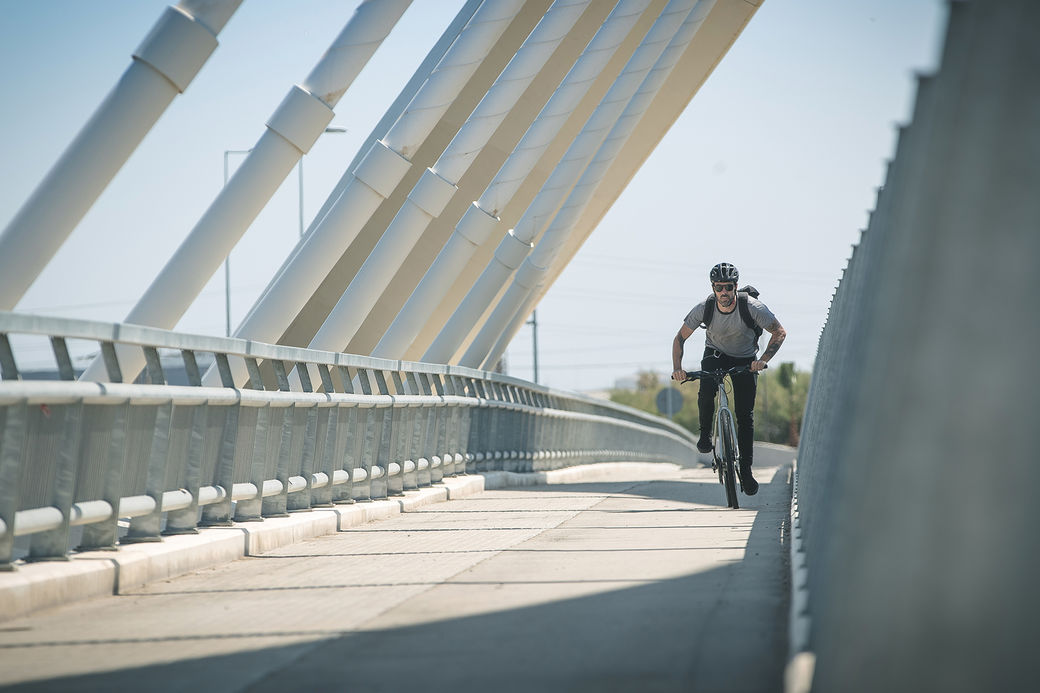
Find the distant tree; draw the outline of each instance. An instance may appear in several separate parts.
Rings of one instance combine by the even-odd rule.
[[[660,387],[660,377],[654,370],[647,371],[639,371],[637,375],[637,390],[642,392],[649,391],[657,392]]]
[[[763,371],[759,376],[755,414],[756,428],[756,439],[770,442],[797,445],[799,433],[811,378],[811,372],[797,370],[793,363],[785,362]],[[699,419],[697,403],[698,385],[691,383],[680,385],[670,382],[663,386],[659,377],[654,371],[642,371],[637,374],[635,389],[615,389],[611,391],[610,400],[654,414],[659,414],[656,404],[656,398],[662,387],[676,387],[683,396],[683,408],[671,418],[675,423],[697,434],[699,430]]]

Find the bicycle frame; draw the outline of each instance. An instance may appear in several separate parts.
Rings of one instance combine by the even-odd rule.
[[[687,381],[707,378],[713,380],[717,385],[717,400],[716,413],[713,422],[713,471],[718,471],[720,483],[725,487],[728,506],[735,509],[739,507],[737,491],[738,484],[743,489],[735,470],[739,467],[739,449],[736,439],[736,422],[729,404],[728,394],[725,384],[726,377],[736,373],[746,371],[747,367],[737,367],[726,370],[708,371],[696,371],[687,373]]]
[[[736,441],[736,428],[725,385],[725,376],[718,377],[717,403],[713,434],[714,443],[713,456],[713,466],[719,472],[720,482],[725,487],[728,505],[735,509],[739,507],[736,486],[739,482],[739,477],[734,473],[739,464],[739,448]]]
[[[719,439],[723,433],[723,429],[728,429],[729,437],[728,443],[735,452],[735,460],[739,463],[740,456],[735,434],[736,428],[735,418],[729,405],[728,394],[722,382],[720,381],[717,396],[717,402],[716,413],[714,421],[713,437],[716,451],[719,449]],[[728,428],[723,426],[723,419],[727,420],[729,424]],[[715,456],[717,460],[717,452]]]

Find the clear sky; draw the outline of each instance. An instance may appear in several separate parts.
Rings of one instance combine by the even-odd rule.
[[[946,7],[938,0],[766,0],[743,33],[538,308],[540,382],[567,389],[603,389],[641,369],[670,371],[670,342],[687,311],[708,293],[707,272],[718,261],[734,262],[789,331],[788,341],[777,357],[810,369],[832,292],[859,233],[865,226],[895,142],[896,127],[911,118],[916,73],[932,69],[938,59]],[[223,181],[223,151],[251,148],[291,84],[301,82],[350,17],[357,3],[338,0],[246,0],[219,37],[221,45],[185,93],[178,97],[20,303],[18,311],[120,322],[212,201]],[[0,159],[0,228],[5,226],[130,63],[130,55],[169,3],[157,0],[50,0],[32,3],[0,0],[0,130],[5,134]],[[339,104],[332,124],[349,132],[325,135],[304,159],[305,223],[309,223],[366,137],[452,18],[463,0],[417,0]],[[298,181],[294,171],[231,254],[233,324],[237,325],[298,238]],[[178,326],[184,332],[224,334],[224,274],[219,271]],[[531,328],[523,328],[506,354],[510,374],[531,378]],[[694,368],[703,338],[693,336],[686,366]]]

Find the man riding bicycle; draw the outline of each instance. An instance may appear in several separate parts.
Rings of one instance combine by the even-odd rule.
[[[684,344],[697,328],[707,323],[704,355],[701,362],[701,370],[710,371],[748,365],[750,371],[732,376],[740,464],[739,473],[742,487],[747,495],[757,494],[758,484],[752,474],[754,427],[753,411],[757,389],[757,373],[766,368],[766,363],[776,354],[786,337],[786,332],[766,305],[749,294],[736,291],[740,275],[734,265],[720,262],[710,270],[710,279],[713,294],[689,311],[672,345],[673,380],[681,382],[687,378],[682,366]],[[717,386],[713,381],[701,379],[698,397],[700,437],[696,448],[706,454],[712,450],[712,423],[714,415]],[[762,329],[772,335],[761,357],[757,357],[758,339]]]

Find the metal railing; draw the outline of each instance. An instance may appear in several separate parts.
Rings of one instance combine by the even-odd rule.
[[[16,537],[31,534],[25,560],[59,560],[68,556],[72,527],[83,525],[78,550],[110,548],[120,543],[159,541],[164,534],[196,533],[198,527],[221,526],[325,506],[384,498],[433,484],[447,476],[493,470],[531,472],[584,463],[619,460],[680,462],[695,454],[693,434],[664,419],[623,406],[470,368],[382,359],[264,344],[243,340],[180,334],[154,328],[0,312],[0,569],[13,567]],[[60,381],[21,379],[15,346],[23,334],[48,336]],[[69,340],[96,342],[111,382],[76,381]],[[131,382],[124,382],[115,345],[141,348],[148,366]],[[225,387],[203,387],[201,364],[212,358]],[[237,359],[245,364],[251,379],[245,389],[234,389],[230,372]],[[170,384],[168,353],[181,361],[187,385]],[[289,374],[295,367],[303,391],[290,390]]]

